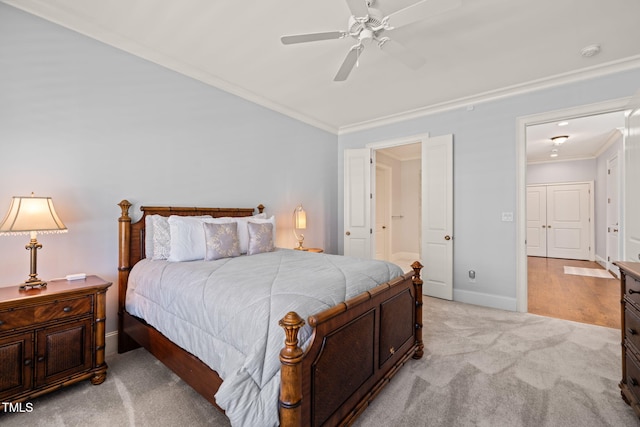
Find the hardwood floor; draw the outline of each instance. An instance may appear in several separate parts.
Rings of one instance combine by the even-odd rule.
[[[548,258],[528,257],[528,312],[535,314],[620,329],[621,324],[620,309],[620,285],[619,279],[608,279],[564,274],[564,266],[603,269],[596,262]]]

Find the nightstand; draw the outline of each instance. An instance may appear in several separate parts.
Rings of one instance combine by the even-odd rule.
[[[79,381],[89,379],[96,385],[106,380],[105,344],[106,292],[111,283],[96,276],[88,276],[84,279],[71,281],[63,280],[49,281],[46,287],[20,291],[17,286],[0,288],[0,376],[0,402],[21,402]]]
[[[304,250],[309,252],[320,253],[324,252],[322,248],[304,248]]]

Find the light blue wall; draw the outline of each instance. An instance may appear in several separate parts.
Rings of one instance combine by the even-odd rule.
[[[570,182],[584,182],[596,180],[596,159],[584,159],[586,160],[565,161],[544,163],[527,165],[527,185],[536,184],[544,184]]]
[[[338,146],[338,214],[343,215],[343,153],[345,149],[365,147],[369,143],[428,133],[432,136],[454,134],[454,270],[453,274],[454,300],[516,310],[516,222],[501,222],[501,212],[514,212],[517,219],[516,204],[517,198],[516,119],[525,116],[632,96],[640,87],[640,71],[638,69],[518,95],[475,105],[473,111],[461,108],[357,132],[340,134]],[[472,269],[476,271],[476,283],[470,283],[466,273]],[[343,234],[343,225],[339,223],[339,237]],[[343,250],[343,243],[340,237],[338,246]]]
[[[277,245],[293,248],[294,242],[291,225],[293,208],[301,202],[306,208],[310,228],[305,231],[307,245],[327,248],[327,252],[336,252],[337,204],[337,137],[71,31],[0,3],[0,218],[6,214],[12,196],[31,194],[53,197],[58,213],[69,229],[67,234],[38,236],[44,247],[38,254],[39,277],[49,279],[77,272],[96,274],[115,282],[117,275],[117,219],[121,212],[116,203],[127,197],[134,205],[132,212],[138,217],[140,204],[152,205],[250,207],[263,203],[277,219]],[[20,283],[29,276],[29,254],[24,248],[29,236],[0,236],[0,287]],[[116,330],[116,286],[109,291],[107,332]]]

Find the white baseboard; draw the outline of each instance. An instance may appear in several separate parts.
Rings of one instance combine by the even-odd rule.
[[[106,333],[105,338],[105,356],[109,356],[117,353],[118,345],[118,332],[116,331]]]
[[[456,290],[454,287],[453,296],[454,301],[477,305],[510,311],[517,311],[517,303],[516,298],[512,298],[477,292],[465,290]]]

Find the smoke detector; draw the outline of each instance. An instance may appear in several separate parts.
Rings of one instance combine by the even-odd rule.
[[[601,49],[600,45],[596,44],[593,44],[582,48],[580,52],[583,57],[590,57],[594,56],[599,53]]]

